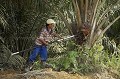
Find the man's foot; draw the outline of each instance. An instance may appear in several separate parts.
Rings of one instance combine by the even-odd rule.
[[[29,69],[31,68],[27,67],[25,68],[25,72],[27,72],[31,70]]]
[[[25,69],[26,72],[31,71],[33,68],[34,64],[32,63],[27,63]]]
[[[52,68],[52,65],[45,62],[42,62],[42,67],[45,68]]]

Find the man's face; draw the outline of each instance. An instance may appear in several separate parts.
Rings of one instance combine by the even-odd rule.
[[[53,23],[48,25],[50,26],[49,27],[52,29],[54,28],[55,24]]]

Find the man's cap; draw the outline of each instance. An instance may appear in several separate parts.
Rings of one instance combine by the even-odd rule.
[[[45,22],[48,24],[53,24],[51,23],[55,24],[56,23],[53,19],[49,19]]]

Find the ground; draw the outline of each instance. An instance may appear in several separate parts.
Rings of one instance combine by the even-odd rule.
[[[87,76],[78,74],[77,73],[73,74],[68,73],[64,71],[59,71],[61,72],[55,71],[54,71],[50,68],[45,68],[47,69],[35,70],[24,73],[19,71],[20,72],[12,70],[0,71],[0,79],[117,79],[115,78],[114,78],[111,76],[106,72],[100,74],[96,73],[97,74],[85,75]]]
[[[0,79],[92,79],[92,78],[85,76],[81,76],[77,74],[71,74],[64,71],[59,71],[61,72],[55,71],[54,71],[50,68],[47,69],[37,70],[27,72],[27,73],[18,72],[13,70],[1,71],[0,72]]]

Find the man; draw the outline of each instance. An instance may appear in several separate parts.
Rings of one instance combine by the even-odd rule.
[[[55,26],[55,21],[52,19],[48,19],[46,23],[46,27],[42,28],[41,32],[40,33],[39,37],[37,37],[37,39],[35,41],[35,46],[29,58],[28,63],[29,65],[33,64],[38,54],[39,54],[41,58],[41,62],[44,67],[50,67],[50,65],[46,63],[47,59],[47,47],[48,43],[52,40],[54,36],[56,36],[60,38],[62,38],[60,36],[53,32],[54,24]]]

